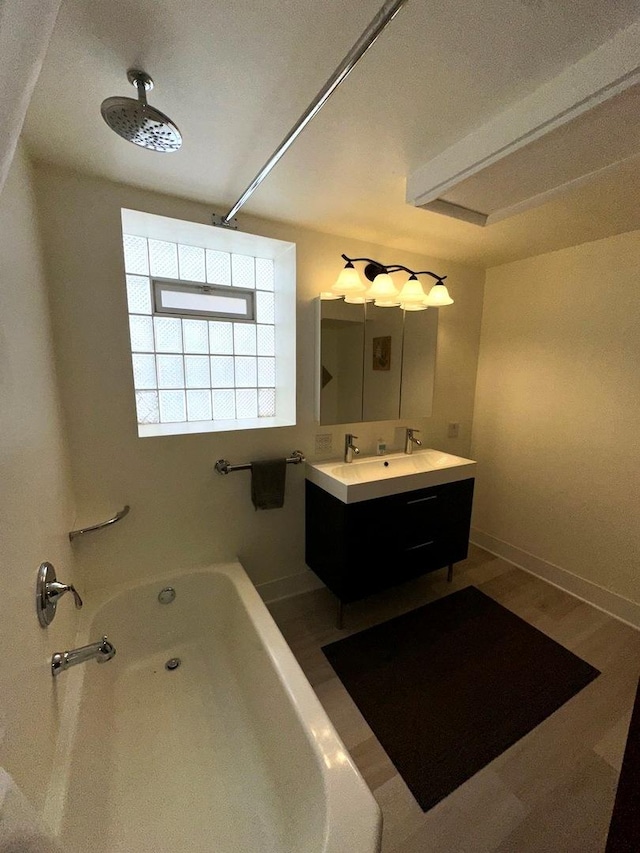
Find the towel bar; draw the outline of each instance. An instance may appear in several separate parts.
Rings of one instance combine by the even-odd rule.
[[[252,463],[234,464],[235,465],[230,464],[228,460],[221,459],[216,462],[214,467],[218,474],[225,475],[233,471],[252,469]],[[304,455],[301,451],[297,450],[292,452],[291,456],[286,458],[286,462],[289,464],[299,464],[306,461]]]
[[[69,540],[72,541],[76,538],[88,532],[98,530],[111,525],[119,521],[129,513],[130,509],[129,505],[125,505],[123,509],[119,511],[112,517],[106,521],[88,527],[75,530],[69,532]]]

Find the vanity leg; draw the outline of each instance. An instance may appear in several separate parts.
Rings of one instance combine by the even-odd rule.
[[[338,629],[342,629],[344,625],[343,612],[343,603],[339,598],[338,600],[337,609],[336,626]]]
[[[453,579],[453,573],[454,565],[450,563],[448,567],[447,580],[450,584],[451,583]]]

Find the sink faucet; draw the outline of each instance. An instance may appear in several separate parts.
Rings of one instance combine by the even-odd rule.
[[[414,436],[415,433],[419,432],[419,430],[410,428],[406,428],[406,433],[405,446],[404,450],[405,454],[412,454],[414,444],[421,448],[422,445],[422,441]]]
[[[52,674],[54,677],[71,667],[94,659],[99,663],[103,663],[112,659],[116,653],[116,648],[110,643],[105,635],[100,641],[74,649],[62,652],[57,652],[53,654],[51,661]]]
[[[345,436],[344,455],[344,459],[345,463],[351,463],[354,455],[359,455],[360,452],[358,447],[354,445],[354,441],[358,437],[348,432]]]

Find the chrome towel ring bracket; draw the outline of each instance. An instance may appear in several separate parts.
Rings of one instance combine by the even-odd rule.
[[[125,505],[123,509],[119,511],[111,518],[103,522],[83,528],[75,530],[69,532],[69,540],[72,541],[76,538],[90,532],[104,528],[116,523],[126,516],[130,510],[130,505]]]
[[[36,609],[39,623],[43,627],[50,625],[55,616],[58,601],[64,595],[69,592],[73,594],[76,609],[80,609],[83,605],[83,601],[74,586],[58,582],[54,566],[48,562],[43,562],[38,569],[36,588]]]

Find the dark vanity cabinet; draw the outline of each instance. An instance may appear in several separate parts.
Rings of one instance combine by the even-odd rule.
[[[467,557],[474,482],[474,478],[355,503],[345,504],[310,481],[306,480],[306,563],[343,603],[351,602],[423,574],[452,565]]]

